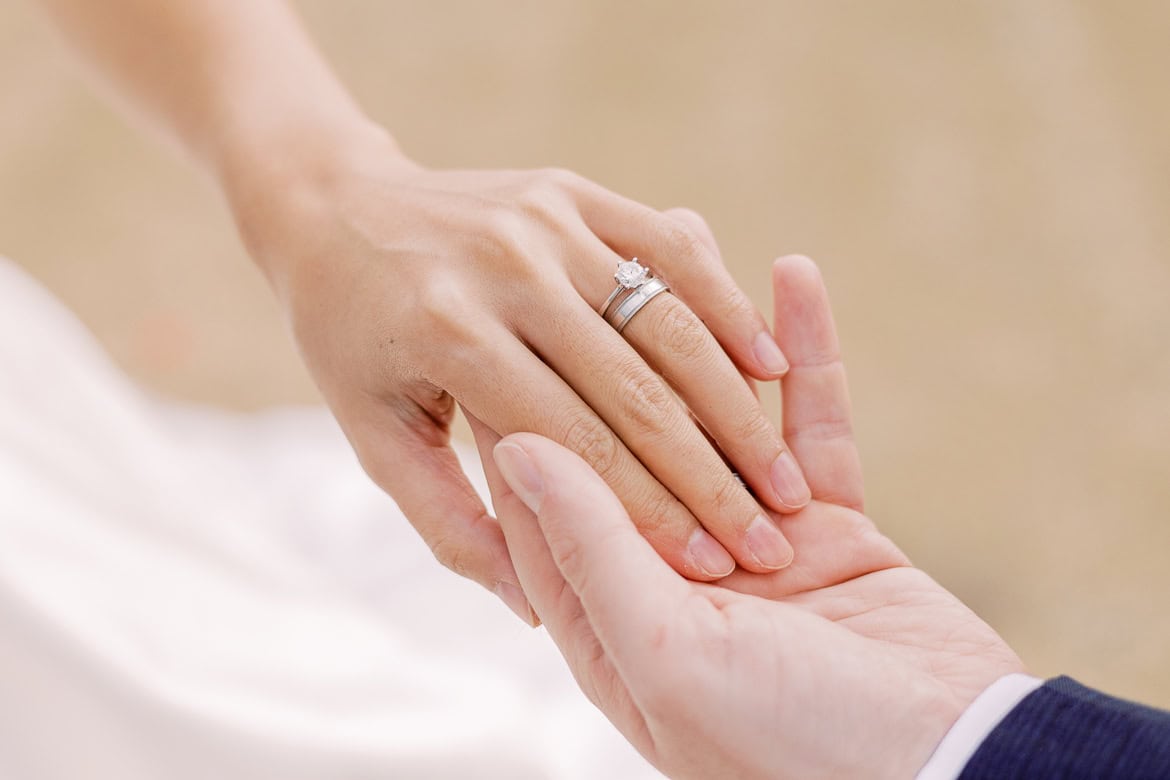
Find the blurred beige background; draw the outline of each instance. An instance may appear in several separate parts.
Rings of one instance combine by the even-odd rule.
[[[317,38],[372,114],[388,124],[409,153],[433,166],[567,166],[655,206],[689,205],[708,216],[740,281],[767,311],[769,259],[796,250],[821,261],[834,296],[851,376],[873,518],[916,559],[999,629],[1038,674],[1068,673],[1121,694],[1170,707],[1170,252],[1170,93],[1166,88],[1170,5],[1159,2],[760,2],[402,3],[308,0],[299,4]],[[245,256],[213,188],[104,105],[27,2],[0,4],[0,251],[20,261],[78,312],[128,372],[161,393],[243,409],[316,398],[263,283]]]

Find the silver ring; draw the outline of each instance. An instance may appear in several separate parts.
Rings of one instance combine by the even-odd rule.
[[[597,311],[605,318],[610,308],[622,294],[635,290],[644,284],[652,278],[649,269],[639,263],[636,256],[629,261],[619,261],[617,270],[613,277],[617,286]]]
[[[607,312],[605,318],[620,334],[635,315],[652,299],[659,294],[668,291],[669,287],[663,280],[656,278],[649,278],[635,289],[616,306],[612,312]]]

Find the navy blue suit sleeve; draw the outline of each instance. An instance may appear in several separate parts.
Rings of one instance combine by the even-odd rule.
[[[959,780],[1010,780],[1014,778],[1121,779],[1170,778],[1170,713],[1111,697],[1085,687],[1066,676],[1049,681],[1021,701],[987,737],[964,768]]]

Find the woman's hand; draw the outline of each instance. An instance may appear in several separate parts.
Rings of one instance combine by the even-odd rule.
[[[501,531],[474,493],[447,442],[456,403],[493,435],[535,430],[581,455],[610,485],[654,549],[679,572],[695,580],[713,580],[728,575],[737,564],[757,574],[778,570],[792,561],[792,549],[754,496],[737,482],[719,449],[768,509],[791,513],[809,502],[809,490],[798,467],[743,376],[775,380],[788,366],[758,312],[726,272],[707,227],[692,211],[656,212],[563,170],[434,172],[404,161],[389,141],[353,143],[306,182],[292,176],[233,198],[245,239],[284,300],[305,360],[368,473],[393,496],[444,564],[500,593],[523,615],[527,614]],[[620,335],[596,313],[613,288],[617,262],[635,256],[670,283],[673,293],[654,297]]]
[[[145,0],[42,0],[65,34],[123,98],[203,166],[226,193],[249,249],[280,293],[309,367],[369,474],[394,497],[443,563],[499,592],[523,614],[528,614],[500,530],[466,481],[446,441],[456,401],[498,435],[526,429],[541,432],[581,453],[610,483],[657,551],[687,577],[712,580],[728,573],[736,561],[755,573],[776,570],[791,560],[791,547],[688,416],[688,405],[766,507],[791,512],[809,500],[800,470],[739,375],[777,379],[787,366],[760,316],[726,273],[703,221],[687,211],[665,216],[565,172],[431,172],[406,162],[387,133],[371,124],[319,54],[283,0],[178,0],[162,3]],[[616,262],[636,255],[672,284],[675,294],[654,298],[619,337],[593,310],[610,294]]]
[[[770,575],[735,574],[724,583],[767,594],[768,599],[685,580],[672,573],[634,531],[619,502],[582,461],[551,442],[529,434],[512,435],[494,447],[491,435],[477,431],[501,521],[523,586],[587,695],[650,761],[672,777],[911,777],[922,766],[955,719],[985,687],[1004,674],[1022,670],[1018,658],[984,622],[907,560],[859,511],[862,498],[860,472],[852,438],[848,398],[827,299],[815,266],[803,258],[786,258],[776,265],[777,328],[793,368],[785,379],[786,434],[804,465],[815,499],[804,511],[784,519],[799,558],[790,569]]]

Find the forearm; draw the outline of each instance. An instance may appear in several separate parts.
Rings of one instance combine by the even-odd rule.
[[[231,200],[246,199],[257,183],[312,175],[311,167],[324,164],[349,140],[371,140],[395,150],[392,139],[369,121],[330,70],[286,4],[280,0],[171,0],[162,3],[157,0],[41,0],[69,41],[132,111],[173,139],[220,183]]]

